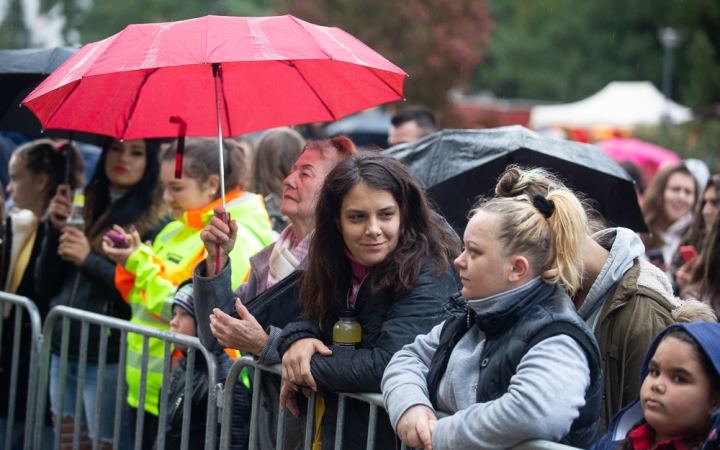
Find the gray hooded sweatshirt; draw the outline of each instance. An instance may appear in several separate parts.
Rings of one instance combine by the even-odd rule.
[[[585,402],[585,393],[590,384],[590,374],[586,355],[578,343],[568,336],[562,335],[549,338],[532,347],[521,360],[505,394],[496,400],[483,403],[475,402],[480,363],[486,336],[475,323],[452,350],[447,369],[438,388],[438,403],[443,411],[454,414],[439,420],[434,430],[432,440],[434,449],[507,449],[529,439],[541,439],[558,441],[567,434]],[[381,386],[385,405],[395,430],[401,417],[411,406],[422,405],[434,409],[429,399],[426,379],[432,357],[437,349],[443,324],[439,324],[429,334],[418,336],[414,342],[395,354],[385,370]],[[501,302],[513,301],[526,290],[544,282],[539,277],[517,288],[482,300],[469,300],[468,306],[479,313]]]
[[[609,295],[625,274],[633,265],[635,259],[644,255],[645,249],[641,239],[631,230],[624,228],[612,228],[597,232],[592,237],[596,239],[607,233],[614,233],[615,237],[610,251],[610,255],[587,295],[585,300],[578,311],[579,315],[594,332],[603,306]]]

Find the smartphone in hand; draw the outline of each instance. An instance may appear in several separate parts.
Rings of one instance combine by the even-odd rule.
[[[116,248],[127,248],[130,246],[129,245],[123,236],[117,233],[110,231],[106,233],[106,235],[113,243]]]
[[[688,246],[680,246],[679,249],[682,259],[684,263],[687,263],[694,258],[695,258],[699,255],[698,254],[695,248],[691,245],[686,245]]]

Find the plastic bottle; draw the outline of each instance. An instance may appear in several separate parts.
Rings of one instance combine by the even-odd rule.
[[[339,316],[339,321],[333,326],[333,343],[340,346],[355,349],[357,344],[361,342],[362,334],[362,328],[353,315],[352,310],[341,310]]]
[[[74,190],[72,206],[72,212],[65,225],[67,227],[72,227],[84,232],[85,224],[83,216],[84,205],[85,201],[84,190],[80,188]],[[69,260],[71,259],[63,256],[63,259]]]

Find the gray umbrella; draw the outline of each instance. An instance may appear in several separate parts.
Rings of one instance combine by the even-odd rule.
[[[647,231],[638,202],[633,180],[622,168],[596,146],[569,141],[547,138],[520,126],[512,126],[483,130],[459,130],[447,129],[426,137],[416,142],[396,146],[384,151],[404,161],[410,170],[435,201],[446,219],[457,228],[463,229],[467,223],[467,213],[478,196],[493,195],[497,177],[511,164],[533,167],[542,167],[557,175],[573,189],[583,193],[595,202],[596,209],[608,222],[637,231]]]

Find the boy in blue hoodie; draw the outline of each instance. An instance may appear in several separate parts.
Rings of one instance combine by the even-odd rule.
[[[707,440],[711,425],[711,416],[720,409],[720,323],[697,323],[672,325],[661,332],[652,343],[643,362],[641,380],[642,385],[638,399],[615,415],[605,436],[593,446],[591,450],[679,450],[700,449]]]

